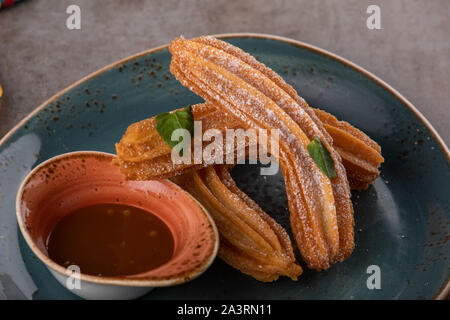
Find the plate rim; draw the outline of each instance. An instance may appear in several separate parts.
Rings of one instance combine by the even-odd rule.
[[[287,43],[301,48],[306,49],[330,58],[339,62],[361,73],[383,87],[397,98],[426,126],[438,143],[450,163],[450,150],[442,138],[434,127],[422,113],[407,99],[398,91],[386,82],[371,72],[349,60],[320,47],[297,40],[286,37],[262,33],[254,33],[244,32],[242,33],[228,33],[214,34],[210,36],[223,39],[234,38],[253,38],[274,40]],[[43,109],[50,103],[75,87],[119,65],[134,59],[166,49],[170,44],[166,44],[144,50],[109,64],[83,77],[50,97],[29,113],[11,128],[0,140],[0,147],[2,147],[14,133],[20,129],[25,123]],[[447,281],[435,295],[433,299],[438,300],[446,299],[450,294],[450,276]]]

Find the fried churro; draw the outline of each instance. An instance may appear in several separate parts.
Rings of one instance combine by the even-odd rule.
[[[245,126],[270,130],[275,127],[281,134],[279,163],[285,177],[286,187],[291,215],[291,223],[297,243],[304,259],[310,268],[321,270],[329,268],[332,264],[342,257],[339,244],[339,234],[335,202],[330,179],[317,167],[306,148],[310,141],[305,133],[297,124],[278,104],[281,100],[298,105],[286,92],[262,73],[240,59],[220,49],[198,42],[181,39],[177,39],[171,42],[169,49],[172,54],[171,71],[180,82],[207,100],[213,102],[217,107],[235,117]],[[353,246],[352,241],[346,236],[347,241],[346,246]],[[298,111],[301,116],[309,118],[305,112]],[[350,224],[353,231],[353,219]],[[340,192],[345,193],[345,187]],[[258,83],[258,87],[253,86]]]
[[[324,127],[331,136],[333,140],[333,144],[335,148],[342,157],[342,162],[346,169],[349,182],[352,189],[360,190],[367,189],[380,174],[378,168],[385,161],[381,154],[381,148],[375,141],[369,138],[366,134],[344,121],[339,121],[332,115],[320,109],[314,109],[315,113],[322,122]]]
[[[269,216],[254,202],[236,186],[225,166],[218,165],[195,171],[190,171],[181,176],[177,176],[171,179],[194,196],[209,211],[216,223],[221,237],[221,244],[219,250],[219,255],[225,262],[247,274],[261,281],[274,281],[281,275],[287,276],[294,280],[302,273],[301,267],[295,263],[295,259],[291,242],[285,230]]]
[[[149,180],[170,177],[181,174],[189,169],[202,167],[208,164],[195,165],[194,163],[177,165],[173,164],[170,157],[171,149],[162,139],[156,130],[156,118],[152,117],[130,125],[122,139],[116,146],[116,150],[122,173],[129,179]],[[314,112],[322,122],[324,127],[333,140],[333,145],[340,155],[347,174],[351,189],[361,190],[367,188],[379,175],[379,167],[383,160],[379,145],[364,133],[346,122],[337,120],[334,116],[322,110],[313,108]],[[205,131],[214,128],[223,132],[227,129],[236,129],[241,127],[240,122],[230,116],[223,113],[210,103],[192,105],[192,110],[195,121],[202,121],[202,126]]]
[[[281,140],[277,157],[285,180],[292,229],[300,252],[308,267],[323,270],[348,257],[354,248],[353,210],[350,198],[350,186],[355,189],[366,189],[379,175],[378,168],[383,161],[380,146],[361,131],[321,110],[312,108],[276,73],[240,49],[212,37],[203,37],[190,40],[179,38],[171,42],[169,49],[172,55],[170,70],[181,83],[205,99],[206,103],[192,106],[193,119],[201,122],[203,130],[215,129],[222,133],[229,129],[251,129],[279,130]],[[144,180],[148,179],[171,178],[192,194],[212,213],[221,234],[222,243],[219,255],[229,264],[261,281],[272,281],[283,275],[294,279],[302,273],[293,256],[291,242],[285,231],[252,200],[236,186],[225,166],[209,161],[174,164],[171,159],[172,150],[159,135],[156,129],[156,118],[151,118],[131,125],[116,147],[118,157],[116,161],[127,179]],[[329,176],[315,162],[306,148],[316,138],[328,152],[332,162],[334,174]],[[223,149],[223,160],[231,153],[234,159],[240,148],[246,150],[251,146],[246,142],[231,149]],[[202,147],[206,147],[209,142],[201,141]]]

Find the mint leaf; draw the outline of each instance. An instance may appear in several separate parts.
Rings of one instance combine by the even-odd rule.
[[[179,143],[182,138],[177,141],[172,141],[171,138],[173,132],[177,129],[185,129],[189,131],[192,137],[194,133],[194,120],[190,104],[187,107],[182,110],[177,111],[172,113],[165,113],[159,114],[156,118],[157,123],[156,128],[158,133],[167,144],[171,147],[173,147]]]
[[[309,153],[318,167],[327,177],[332,178],[336,177],[336,173],[334,169],[334,164],[333,160],[330,155],[329,151],[324,147],[319,138],[317,136],[308,144],[307,148]]]

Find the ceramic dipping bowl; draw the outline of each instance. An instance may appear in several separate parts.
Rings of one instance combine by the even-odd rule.
[[[31,171],[20,186],[16,200],[17,219],[21,231],[27,243],[37,257],[41,260],[60,283],[78,296],[88,299],[132,299],[143,295],[155,287],[172,286],[192,280],[204,272],[212,263],[217,253],[219,240],[217,229],[210,215],[193,197],[169,180],[147,181],[125,181],[117,166],[112,164],[114,155],[106,153],[90,151],[82,151],[59,155],[44,162]],[[56,224],[61,218],[79,208],[100,203],[119,203],[138,207],[151,212],[162,220],[171,230],[175,244],[173,256],[168,262],[156,268],[143,273],[125,276],[109,277],[94,276],[80,273],[76,279],[71,271],[49,259],[46,245],[49,235]],[[79,287],[73,285],[78,278]]]

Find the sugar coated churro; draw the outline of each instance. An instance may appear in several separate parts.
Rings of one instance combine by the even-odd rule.
[[[196,39],[186,40],[180,37],[171,42],[169,49],[172,55],[170,70],[181,83],[205,99],[205,103],[192,106],[193,119],[200,122],[203,130],[214,129],[221,133],[234,129],[278,130],[280,135],[279,152],[276,156],[285,181],[292,230],[301,255],[309,268],[323,270],[348,257],[354,249],[353,209],[350,199],[350,189],[366,189],[379,175],[378,168],[384,160],[379,145],[360,130],[324,111],[312,108],[276,73],[240,49],[212,37],[201,37]],[[209,210],[215,220],[221,235],[220,257],[232,266],[262,281],[274,281],[280,276],[287,276],[295,280],[302,272],[301,267],[296,264],[291,242],[285,230],[235,185],[229,173],[229,166],[217,164],[213,161],[174,164],[171,158],[172,149],[157,132],[157,121],[155,117],[132,124],[116,147],[117,155],[116,162],[127,179],[143,180],[150,179],[170,178],[192,194]],[[322,168],[313,157],[309,148],[313,141],[318,141],[331,162],[332,174]],[[230,149],[225,147],[220,156],[235,158],[240,149],[248,151],[253,143],[245,142]],[[201,147],[207,147],[211,141],[200,141]]]

